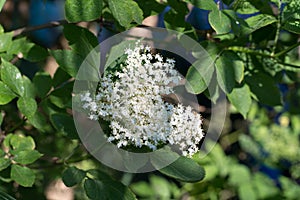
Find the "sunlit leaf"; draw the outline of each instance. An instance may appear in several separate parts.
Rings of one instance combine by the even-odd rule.
[[[232,104],[237,110],[239,112],[243,115],[244,118],[246,118],[248,112],[249,112],[251,105],[252,102],[251,97],[251,92],[248,85],[244,84],[243,86],[234,88],[231,93],[228,94],[228,96],[229,100]]]
[[[14,156],[13,160],[18,163],[25,165],[30,164],[34,162],[42,156],[43,155],[38,152],[39,151],[33,150],[26,150],[22,151],[17,151],[15,155]]]
[[[139,24],[141,24],[143,19],[143,12],[139,7],[137,3],[132,0],[111,0],[107,2],[111,11],[116,20],[118,21],[121,26],[126,27],[126,28],[130,26],[131,22],[133,22],[133,21]]]
[[[189,2],[195,6],[204,10],[213,10],[218,9],[217,4],[212,0],[204,0],[206,1],[200,0],[185,0],[183,1]]]
[[[74,77],[77,75],[78,70],[80,67],[83,61],[83,59],[74,52],[70,50],[54,50],[56,51],[51,51],[51,53],[59,65],[60,69],[61,68],[71,76]]]
[[[5,169],[10,166],[11,162],[11,160],[7,158],[2,158],[1,156],[0,161],[0,171],[4,170]]]
[[[35,179],[35,175],[33,171],[27,167],[21,166],[14,164],[11,168],[11,176],[12,180],[16,181],[16,182],[22,186],[27,187],[32,187],[34,183]]]
[[[1,69],[1,78],[4,83],[13,91],[17,94],[21,96],[25,95],[24,94],[24,88],[22,76],[20,72],[17,67],[3,59],[2,58]]]
[[[17,95],[13,92],[12,91],[8,86],[1,81],[0,82],[0,105],[4,105],[8,103],[16,97]]]
[[[37,110],[37,105],[36,101],[32,98],[26,98],[22,97],[17,101],[17,105],[21,112],[27,117],[32,117],[35,113]]]
[[[0,11],[1,11],[4,5],[6,0],[0,0]]]
[[[9,33],[0,34],[0,52],[4,52],[8,50],[9,50],[9,49],[11,46],[13,34],[12,32],[7,32]]]
[[[32,137],[30,136],[24,137],[26,136],[18,135],[12,135],[9,141],[13,149],[21,151],[22,150],[33,150],[35,147],[35,143]]]
[[[91,0],[66,0],[65,7],[65,11],[66,19],[70,22],[89,21],[96,20],[94,19],[100,18],[102,10],[103,3],[102,0],[93,1]]]
[[[228,16],[224,14],[221,10],[215,9],[209,13],[209,22],[212,27],[216,32],[218,34],[224,34],[230,32],[231,28],[231,22]]]

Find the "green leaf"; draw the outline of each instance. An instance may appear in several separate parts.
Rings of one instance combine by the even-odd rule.
[[[230,93],[227,95],[229,99],[229,100],[232,104],[237,110],[239,112],[243,115],[244,118],[246,118],[248,112],[249,112],[251,105],[252,102],[251,97],[251,92],[248,85],[246,84],[242,85],[244,86],[234,88],[231,93]]]
[[[251,174],[249,170],[246,166],[240,165],[234,165],[230,167],[230,170],[229,183],[235,186],[240,186],[240,185],[249,183],[251,180]]]
[[[10,166],[11,162],[11,160],[7,158],[2,158],[1,156],[0,161],[0,171],[4,170],[5,169]]]
[[[238,193],[241,200],[256,200],[258,199],[256,193],[256,192],[251,184],[247,183],[245,184],[243,184],[238,187]]]
[[[61,68],[70,75],[70,76],[75,77],[83,61],[83,58],[82,58],[75,53],[74,51],[68,50],[54,50],[56,51],[51,51],[51,53]]]
[[[30,49],[30,50],[26,52],[22,52],[23,54],[24,59],[25,59],[31,62],[37,62],[45,60],[49,55],[48,51],[44,48],[38,45],[34,44],[33,45]]]
[[[0,105],[4,105],[8,103],[16,97],[16,94],[13,92],[11,90],[8,86],[1,81],[0,82]]]
[[[8,51],[11,46],[13,34],[12,32],[7,32],[9,33],[0,34],[0,52],[3,52]]]
[[[21,112],[28,118],[32,117],[35,113],[37,110],[37,105],[36,101],[32,98],[28,98],[20,97],[18,101],[17,100],[17,105]]]
[[[271,106],[281,105],[282,103],[282,98],[279,90],[275,83],[274,79],[270,76],[262,72],[256,72],[258,73],[250,74],[244,78],[245,79],[250,88],[251,91],[254,96],[260,103],[265,104]]]
[[[107,199],[104,194],[105,194],[105,192],[103,184],[101,181],[92,179],[86,179],[84,183],[84,188],[87,196],[92,200],[103,200]]]
[[[200,181],[205,177],[205,173],[204,169],[193,160],[189,158],[180,156],[176,161],[175,161],[169,165],[161,169],[159,169],[160,172],[168,176],[184,182],[195,182]],[[159,167],[161,162],[159,158],[156,158],[151,160],[151,161],[154,166],[155,167]]]
[[[121,183],[116,181],[108,180],[103,180],[104,187],[106,194],[107,199],[112,200],[118,199],[127,200],[136,200],[136,198],[135,196],[129,188]]]
[[[271,7],[269,2],[267,1],[256,0],[253,0],[249,1],[252,5],[262,13],[265,14],[274,15],[272,9],[272,7]]]
[[[266,175],[261,173],[255,173],[254,176],[253,183],[257,196],[258,199],[269,199],[277,195],[279,195],[281,191],[279,189],[276,185],[276,183]]]
[[[40,72],[36,73],[33,79],[33,84],[35,88],[37,95],[42,98],[46,96],[52,87],[52,79],[49,73],[45,72]]]
[[[23,97],[26,98],[30,98],[34,99],[36,96],[36,92],[33,84],[29,78],[25,76],[21,77],[23,78],[24,92],[24,93]]]
[[[214,61],[208,57],[206,58],[197,60],[189,69],[186,76],[186,81],[187,79],[186,85],[187,91],[194,94],[198,94],[203,92],[208,86],[211,80],[214,70]]]
[[[277,22],[277,20],[274,16],[263,14],[258,14],[260,15],[256,15],[245,20],[249,27],[244,30],[244,34],[249,34],[259,29],[269,25]]]
[[[87,29],[72,24],[68,24],[64,26],[64,30],[63,31],[65,36],[69,42],[69,44],[72,48],[72,52],[73,52],[79,55],[76,56],[80,56],[82,60],[83,61],[82,66],[84,66],[84,72],[89,73],[90,69],[93,76],[99,74],[94,72],[94,70],[99,71],[100,61],[100,55],[99,48],[94,48],[97,47],[99,43],[97,37]],[[80,74],[81,76],[82,74],[82,70]],[[90,80],[90,77],[88,77],[88,80]],[[100,79],[96,79],[97,81]]]
[[[35,143],[32,137],[30,136],[24,137],[26,136],[18,135],[12,135],[9,139],[9,141],[13,149],[21,151],[22,150],[31,150],[35,149]]]
[[[1,68],[1,78],[4,83],[13,91],[17,94],[21,96],[25,95],[24,94],[24,88],[22,76],[18,68],[9,62],[5,61],[7,60],[2,59]]]
[[[8,52],[10,54],[21,56],[23,58],[31,62],[36,62],[41,61],[46,59],[48,55],[49,55],[47,50],[44,48],[38,45],[28,41],[26,37],[22,37],[24,38],[21,38],[13,40],[12,44],[9,49]]]
[[[206,1],[200,0],[183,0],[187,2],[188,2],[201,9],[206,10],[217,10],[218,8],[216,3],[212,0],[204,0]]]
[[[135,196],[128,187],[119,182],[114,181],[110,179],[111,180],[103,180],[86,179],[84,183],[84,188],[87,195],[90,199],[95,200],[105,199],[112,200],[118,199],[127,200],[136,200]]]
[[[132,0],[109,0],[108,3],[110,9],[114,17],[119,23],[122,26],[126,28],[130,27],[131,22],[133,22],[133,21],[139,24],[141,24],[143,20],[143,12],[139,7],[137,3]]]
[[[45,117],[42,113],[38,112],[35,112],[35,114],[29,117],[28,116],[28,120],[34,127],[43,132],[44,131],[46,126],[47,126],[47,123]]]
[[[50,101],[55,105],[60,108],[70,108],[72,107],[71,103],[72,99],[72,96],[71,96],[73,88],[73,83],[75,82],[69,82],[63,86],[51,92],[50,96],[49,97]]]
[[[258,143],[254,141],[251,137],[245,134],[241,134],[238,139],[239,140],[239,144],[243,150],[244,151],[250,154],[257,159],[258,159],[262,156],[260,147],[261,148]]]
[[[16,181],[16,182],[22,186],[27,187],[32,187],[34,183],[35,179],[35,175],[33,171],[30,169],[26,167],[24,167],[17,165],[13,164],[11,168],[11,176],[12,180]]]
[[[0,11],[1,11],[4,5],[6,0],[0,0]]]
[[[13,136],[14,135],[10,133],[7,135],[6,136],[3,142],[3,146],[8,149],[10,149],[10,141]]]
[[[231,56],[224,53],[216,62],[216,68],[217,80],[219,85],[223,91],[227,93],[227,94],[231,92],[235,85],[235,81],[236,79],[234,63],[231,57],[228,56]]]
[[[106,72],[107,71],[107,67],[111,67],[112,64],[119,58],[124,55],[125,50],[128,48],[133,48],[136,42],[136,40],[125,40],[116,45],[112,47],[111,47],[110,51],[106,60],[105,67],[104,67]]]
[[[156,1],[149,1],[139,0],[135,0],[138,4],[141,9],[144,13],[143,13],[145,18],[149,16],[156,15],[160,14],[159,13],[163,12],[164,8],[165,10],[165,5],[160,3]]]
[[[102,11],[103,4],[102,0],[66,0],[65,5],[65,11],[66,19],[70,22],[90,21],[100,18]]]
[[[186,24],[185,17],[189,12],[188,7],[187,9],[186,3],[179,1],[173,0],[169,0],[168,3],[168,4],[171,8],[164,16],[164,23],[166,28],[169,29],[175,30],[179,32],[183,32],[187,29],[192,29],[191,25],[187,23]]]
[[[77,133],[73,119],[70,115],[65,114],[61,113],[55,113],[50,116],[50,120],[53,125],[57,130],[62,132],[66,134],[69,137],[73,139],[79,138],[78,137]]]
[[[33,150],[26,150],[22,151],[16,151],[13,160],[18,163],[24,165],[30,164],[34,162],[42,156],[43,155],[38,152],[39,151]]]
[[[240,36],[243,30],[249,28],[247,22],[246,24],[245,20],[239,17],[238,18],[237,12],[236,12],[233,10],[223,10],[223,13],[227,15],[231,21],[231,24],[232,32],[223,36],[224,35],[217,35],[213,37],[226,37],[231,40],[235,38],[233,37]]]
[[[285,22],[283,26],[283,30],[284,29],[288,31],[296,34],[300,34],[300,20],[295,18],[291,19],[290,19]]]
[[[230,93],[235,85],[235,81],[239,83],[241,83],[244,78],[244,64],[236,54],[232,52],[224,52],[216,62],[216,66],[217,70],[216,69],[217,75],[217,79],[219,84],[223,91],[227,92],[225,93]]]
[[[52,83],[54,87],[57,87],[61,85],[66,83],[66,82],[70,80],[71,76],[67,73],[60,67],[58,67],[54,75]]]
[[[88,173],[100,180],[86,179],[84,184],[87,195],[92,199],[97,199],[101,197],[102,198],[110,200],[120,199],[125,200],[136,200],[135,196],[130,189],[121,183],[113,180],[110,176],[105,173],[100,171],[101,170],[89,170]]]
[[[85,178],[86,174],[86,172],[77,168],[73,166],[65,170],[62,175],[62,179],[64,183],[67,187],[71,187],[76,185],[77,184],[81,183],[84,178]]]
[[[220,10],[216,9],[213,9],[209,14],[209,22],[212,27],[216,32],[218,34],[223,34],[227,33],[231,31],[231,22],[230,18],[226,15]]]
[[[66,24],[68,25],[64,25],[64,27],[63,32],[66,38],[69,42],[69,44],[74,51],[85,58],[99,43],[97,37],[87,29],[82,27],[77,26],[72,24]]]
[[[131,184],[130,187],[135,194],[142,197],[150,197],[155,193],[154,191],[147,182],[143,181],[139,181],[141,182]]]
[[[101,170],[97,169],[91,169],[87,171],[93,178],[101,180],[109,180],[113,181],[113,180],[110,175],[109,175],[105,172],[100,169]]]
[[[165,179],[158,176],[150,176],[150,182],[153,189],[155,195],[159,197],[159,199],[169,199],[171,198],[170,183]]]
[[[282,186],[283,190],[283,195],[285,198],[286,199],[298,199],[300,194],[299,185],[294,181],[284,176],[281,176],[279,179],[280,182]]]

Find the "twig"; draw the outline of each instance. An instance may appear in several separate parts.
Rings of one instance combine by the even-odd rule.
[[[13,31],[13,37],[17,37],[17,36],[25,34],[29,32],[38,30],[47,28],[51,28],[59,26],[70,23],[65,20],[59,20],[57,21],[53,21],[45,24],[34,26],[20,28]]]
[[[300,45],[300,41],[298,42],[284,50],[275,54],[274,57],[279,57],[283,55],[292,50]]]
[[[49,28],[53,28],[59,26],[61,26],[67,24],[74,24],[72,23],[71,23],[66,20],[59,20],[57,21],[53,21],[45,24],[34,26],[20,28],[13,31],[13,37],[16,37],[20,35],[26,34],[26,33],[38,30]],[[111,27],[113,26],[113,22],[107,21],[102,20],[104,19],[98,19],[94,21],[97,22],[101,24],[102,26],[107,27]]]
[[[271,55],[274,56],[276,51],[278,40],[279,42],[280,31],[281,31],[282,15],[282,9],[281,11],[282,4],[281,0],[279,0],[278,5],[279,12],[278,16],[277,25],[276,32],[274,40],[274,44]]]

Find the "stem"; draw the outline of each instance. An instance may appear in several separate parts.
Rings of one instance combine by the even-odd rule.
[[[293,45],[282,51],[277,53],[277,54],[274,55],[274,57],[279,57],[286,53],[299,46],[300,45],[300,41],[298,42]]]
[[[290,67],[298,69],[300,69],[300,66],[287,63],[282,62],[278,62],[278,64],[284,65]]]
[[[260,52],[256,50],[253,50],[248,48],[236,46],[232,46],[225,49],[226,50],[237,52],[241,52],[243,53],[250,54],[259,56],[268,57],[275,57],[270,54]]]
[[[92,158],[91,155],[87,154],[88,155],[85,155],[81,157],[75,158],[66,162],[61,159],[55,160],[47,160],[49,163],[43,165],[39,165],[36,163],[35,163],[29,167],[32,169],[38,169],[38,170],[51,168],[65,166],[63,165],[67,165],[80,162],[88,159]]]
[[[57,21],[53,21],[45,24],[34,26],[20,28],[13,31],[13,37],[15,37],[26,34],[26,33],[38,30],[49,28],[53,28],[59,26],[61,26],[67,24],[74,24],[72,23],[71,23],[66,20],[59,20]],[[108,27],[112,27],[113,23],[114,22],[106,21],[105,21],[102,19],[98,20],[95,20],[95,21],[100,23],[103,26]]]
[[[69,23],[65,20],[57,20],[59,21],[54,21],[44,24],[35,26],[27,27],[20,28],[13,31],[13,37],[16,37],[20,35],[26,34],[26,33],[38,30],[47,28],[51,28],[59,26],[66,24],[67,24]]]
[[[271,55],[274,56],[276,49],[280,34],[281,26],[282,19],[282,15],[281,8],[282,4],[281,0],[279,0],[278,7],[279,11],[277,23],[276,33],[274,41],[274,44]]]

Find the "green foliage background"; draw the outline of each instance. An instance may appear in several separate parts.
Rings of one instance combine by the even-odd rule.
[[[296,0],[248,0],[227,0],[223,2],[231,6],[224,10],[212,0],[166,0],[162,1],[150,0],[65,0],[65,20],[58,23],[63,29],[63,33],[69,44],[69,49],[49,49],[32,42],[21,29],[6,31],[0,24],[0,55],[1,59],[0,76],[0,199],[45,199],[44,192],[51,181],[61,178],[67,187],[76,187],[75,195],[77,199],[254,199],[297,199],[300,194],[300,149],[299,144],[300,126],[299,106],[300,88],[299,63],[300,3]],[[98,45],[98,38],[86,28],[78,26],[77,22],[96,22],[116,33],[141,25],[146,17],[160,13],[168,4],[172,8],[165,16],[164,27],[184,33],[198,41],[208,52],[213,59],[213,65],[203,61],[206,77],[199,74],[203,68],[196,69],[198,65],[192,65],[187,72],[186,77],[191,84],[187,89],[191,92],[205,95],[211,102],[216,102],[222,91],[226,94],[230,108],[226,126],[219,142],[208,156],[200,160],[198,154],[191,159],[182,158],[158,172],[146,174],[142,176],[118,172],[108,168],[92,158],[79,141],[71,113],[71,102],[74,79],[79,67],[89,52]],[[205,33],[211,35],[200,41],[200,33],[185,21],[188,3],[205,10],[209,10],[208,19],[211,29]],[[40,70],[31,78],[21,73],[19,67],[22,60],[38,64]],[[59,66],[52,78],[44,69],[45,59],[52,56]],[[208,92],[206,83],[212,83],[213,78],[218,82],[212,94]],[[241,18],[238,14],[256,14],[246,19]],[[289,88],[286,93],[280,91],[280,84]],[[1,9],[6,0],[0,0]],[[264,174],[261,166],[268,169]],[[206,141],[206,145],[213,145]]]

